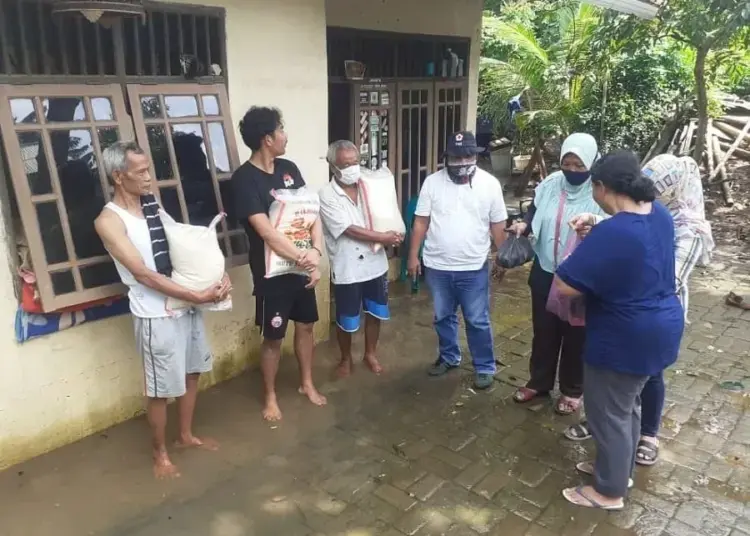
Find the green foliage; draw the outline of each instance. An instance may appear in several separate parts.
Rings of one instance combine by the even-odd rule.
[[[716,49],[726,46],[735,38],[737,33],[750,19],[750,0],[671,0],[666,3],[659,16],[659,24],[667,35],[679,41],[684,42],[697,49]]]
[[[516,116],[516,125],[522,133],[532,132],[535,139],[555,134],[566,134],[570,132],[583,101],[584,91],[593,74],[586,68],[591,39],[598,20],[597,10],[588,4],[564,4],[554,10],[535,14],[535,23],[530,23],[516,12],[510,19],[487,13],[484,18],[483,30],[484,34],[483,51],[485,56],[480,75],[480,107],[483,113],[493,117],[498,124],[507,123],[507,102],[520,94],[526,111]],[[544,27],[542,31],[537,23]]]
[[[610,78],[606,80],[607,88],[606,103],[604,96],[604,81],[590,87],[579,115],[577,129],[598,134],[603,152],[618,148],[630,148],[641,154],[646,152],[663,127],[664,121],[673,113],[676,103],[688,101],[692,93],[693,79],[689,55],[680,47],[660,45],[630,54],[623,54],[611,60]]]
[[[719,104],[710,98],[713,89],[750,95],[750,0],[668,0],[655,20],[648,21],[568,0],[488,0],[485,5],[479,103],[481,112],[494,118],[501,135],[507,122],[507,101],[522,92],[526,113],[517,116],[516,124],[521,130],[521,138],[531,141],[554,134],[564,135],[572,130],[584,130],[600,137],[603,148],[629,147],[642,153],[651,145],[678,102],[689,107],[701,85],[708,92],[708,101],[703,100],[703,114],[722,114]],[[697,87],[695,77],[699,49],[706,51],[704,78]]]

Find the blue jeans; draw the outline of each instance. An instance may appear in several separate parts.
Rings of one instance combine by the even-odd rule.
[[[641,435],[649,437],[657,437],[660,426],[660,422],[664,405],[665,397],[665,387],[662,373],[649,378],[641,393],[642,410],[641,425]]]
[[[481,269],[474,271],[447,271],[425,268],[425,278],[432,294],[434,310],[434,324],[439,340],[439,358],[450,366],[458,366],[462,360],[458,342],[458,321],[457,310],[460,305],[464,317],[469,348],[476,374],[494,374],[496,369],[489,311],[489,266],[487,262]]]

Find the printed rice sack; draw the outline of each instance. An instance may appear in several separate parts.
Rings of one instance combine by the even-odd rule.
[[[293,242],[296,247],[303,251],[312,249],[312,228],[319,216],[320,208],[319,198],[317,194],[304,188],[274,190],[272,194],[274,199],[269,211],[269,218],[274,228]],[[266,279],[287,274],[294,274],[307,275],[307,271],[298,267],[295,262],[284,258],[274,252],[267,244],[265,247]]]
[[[226,271],[224,256],[218,242],[216,227],[225,215],[220,213],[211,222],[208,227],[177,223],[162,217],[165,232],[168,242],[173,271],[171,279],[182,286],[195,291],[201,291],[221,281]],[[199,306],[203,309],[214,311],[226,311],[232,309],[232,300],[229,296],[226,300],[217,304],[206,304]],[[188,302],[169,297],[166,301],[166,308],[168,312],[194,306]]]
[[[363,169],[361,178],[359,183],[364,200],[366,221],[370,229],[379,232],[394,232],[405,234],[406,229],[399,206],[394,175],[386,166],[374,171]],[[382,244],[375,244],[371,247],[377,252],[382,248]]]

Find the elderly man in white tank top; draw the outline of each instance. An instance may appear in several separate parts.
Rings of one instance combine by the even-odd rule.
[[[215,441],[194,436],[192,432],[192,420],[197,396],[199,375],[212,369],[212,359],[200,310],[192,309],[181,314],[169,314],[166,309],[166,298],[171,297],[197,304],[222,301],[232,289],[228,277],[219,284],[199,292],[189,290],[172,281],[168,246],[161,219],[172,219],[160,207],[151,192],[152,184],[149,158],[135,142],[117,142],[103,151],[102,162],[105,171],[114,188],[114,196],[95,221],[96,231],[113,259],[122,281],[129,289],[130,308],[134,318],[136,345],[143,359],[148,421],[152,431],[153,470],[157,478],[180,476],[178,470],[172,463],[167,452],[165,434],[168,398],[178,398],[179,430],[178,447],[200,447],[215,451],[218,446]]]

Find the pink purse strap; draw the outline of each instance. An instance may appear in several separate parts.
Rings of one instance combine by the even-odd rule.
[[[560,195],[557,214],[556,219],[555,229],[554,244],[554,257],[555,269],[558,265],[559,246],[563,214],[564,214],[565,203],[567,196],[565,190],[562,190]]]

